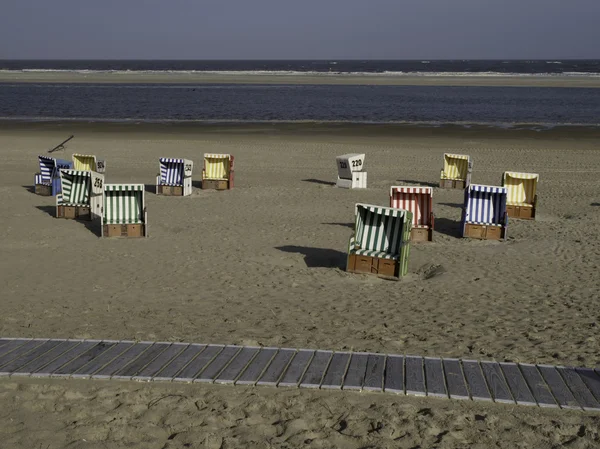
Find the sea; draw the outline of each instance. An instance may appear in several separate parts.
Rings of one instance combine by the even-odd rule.
[[[507,128],[527,126],[540,130],[561,126],[600,127],[600,89],[551,87],[423,86],[288,84],[283,81],[275,85],[261,84],[204,84],[34,83],[0,82],[0,121],[154,122],[196,122],[200,123],[241,122],[327,122],[413,124],[424,126],[438,126],[450,124],[465,126],[482,125]],[[550,77],[580,77],[600,78],[600,60],[511,60],[376,61],[372,60],[284,61],[186,61],[148,60],[143,61],[79,60],[0,60],[0,73],[15,75],[31,72],[73,72],[83,74],[106,73],[124,74],[147,73],[175,74],[200,73],[230,75],[261,74],[284,77],[288,75],[336,76],[425,77],[448,75],[464,77],[475,76],[529,77],[539,75]]]

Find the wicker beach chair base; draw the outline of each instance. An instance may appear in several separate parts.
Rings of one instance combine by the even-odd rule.
[[[485,240],[503,240],[505,237],[505,228],[502,226],[487,225],[475,224],[466,223],[464,230],[464,237]]]

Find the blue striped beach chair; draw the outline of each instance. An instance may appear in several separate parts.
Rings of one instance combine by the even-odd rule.
[[[444,156],[444,164],[441,171],[440,184],[440,188],[449,189],[465,189],[470,184],[473,162],[469,155],[451,154],[447,152]]]
[[[103,237],[147,237],[148,230],[147,223],[147,212],[145,204],[144,189],[144,184],[106,184],[104,187],[104,205],[101,226]]]
[[[62,169],[60,173],[62,188],[62,192],[56,195],[56,217],[70,219],[83,219],[88,220],[99,219],[102,213],[102,198],[104,179],[104,175],[95,172],[67,169],[69,170]]]
[[[466,237],[479,239],[506,240],[507,236],[508,217],[507,212],[507,191],[506,187],[489,186],[472,184],[465,189],[462,216],[462,236]]]
[[[36,194],[44,196],[55,196],[61,191],[60,170],[63,169],[69,169],[73,166],[72,162],[66,160],[58,159],[41,155],[38,157],[40,172],[35,174],[34,179],[34,190]]]
[[[167,158],[159,158],[159,172],[156,183],[156,194],[160,195],[175,196],[187,196],[192,194],[192,179],[193,161],[185,159]]]
[[[384,278],[397,280],[402,276],[406,275],[408,268],[409,247],[413,217],[411,212],[405,210],[364,204],[355,204],[355,231],[349,242],[348,251],[347,272],[375,274]]]

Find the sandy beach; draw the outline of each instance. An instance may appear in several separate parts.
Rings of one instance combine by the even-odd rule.
[[[363,351],[600,367],[598,355],[600,316],[598,264],[600,260],[600,131],[557,128],[551,131],[310,125],[195,126],[46,123],[31,124],[5,123],[0,125],[0,254],[0,294],[2,301],[0,335],[7,337],[89,338],[178,341]],[[591,448],[600,445],[599,414],[376,394],[140,383],[20,380],[0,379],[0,434],[6,447],[50,448],[175,447],[229,448],[234,447],[563,447]],[[463,192],[434,189],[435,232],[433,243],[412,245],[408,276],[398,283],[344,272],[355,202],[388,205],[390,185],[437,185],[444,152],[469,153],[474,159],[473,183],[498,185],[505,169],[540,174],[538,220],[510,222],[507,243],[458,239]],[[73,133],[75,138],[55,156],[70,159],[72,153],[94,154],[106,160],[106,182],[145,182],[150,238],[137,240],[100,239],[80,222],[54,219],[54,198],[33,195],[31,187],[38,157]],[[191,198],[156,197],[153,189],[160,156],[193,159],[195,187]],[[223,192],[199,190],[204,152],[235,154],[236,189]],[[365,152],[369,189],[349,191],[335,188],[335,155]]]
[[[525,76],[481,75],[460,76],[456,75],[429,75],[425,76],[405,75],[372,74],[337,74],[333,73],[311,74],[256,74],[190,72],[85,72],[59,71],[55,72],[41,71],[24,72],[0,70],[0,82],[39,83],[155,83],[178,84],[196,83],[225,84],[312,84],[381,85],[412,86],[501,86],[524,87],[567,87],[596,88],[600,87],[600,77],[573,75],[531,75]]]

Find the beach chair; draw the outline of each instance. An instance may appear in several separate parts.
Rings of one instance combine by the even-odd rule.
[[[56,195],[56,218],[91,220],[99,219],[102,213],[102,199],[104,179],[104,175],[94,172],[69,169],[62,169],[60,173],[62,188],[62,192]]]
[[[441,171],[440,188],[449,189],[464,189],[471,183],[472,163],[471,156],[445,153],[444,156],[444,165]]]
[[[539,178],[539,174],[512,172],[505,172],[503,175],[502,184],[507,190],[507,215],[512,218],[517,218],[535,220],[537,205],[537,186]]]
[[[156,194],[170,196],[187,196],[192,194],[192,179],[193,161],[185,159],[159,158],[159,172],[156,183]]]
[[[219,190],[232,189],[234,184],[234,157],[229,154],[204,154],[204,164],[202,174],[202,189],[214,189]]]
[[[347,272],[374,274],[383,278],[397,280],[408,272],[409,245],[413,218],[411,212],[399,209],[363,204],[355,204],[355,229],[354,234],[350,239],[348,249]]]
[[[506,240],[507,236],[508,217],[506,212],[507,206],[507,189],[503,187],[472,184],[465,189],[464,196],[464,204],[462,214],[462,236],[470,238],[496,240]]]
[[[144,184],[106,184],[104,188],[104,205],[101,226],[101,235],[104,237],[147,237],[148,232],[147,219],[147,212],[145,204],[144,191]]]
[[[63,169],[70,169],[74,165],[69,161],[40,155],[38,157],[40,172],[34,175],[34,192],[39,195],[44,196],[55,196],[61,191],[60,170]]]
[[[96,156],[92,155],[73,154],[73,169],[83,171],[93,171],[99,173],[105,173],[105,160],[97,160]]]
[[[390,207],[397,209],[401,209],[406,210],[412,213],[412,220],[411,241],[417,242],[422,241],[433,241],[434,219],[432,197],[433,188],[429,187],[397,186],[392,186],[390,190]]]
[[[350,189],[357,188],[367,188],[367,172],[364,171],[365,165],[365,154],[346,154],[336,157],[336,160],[338,172],[338,176],[336,184],[337,187]]]

